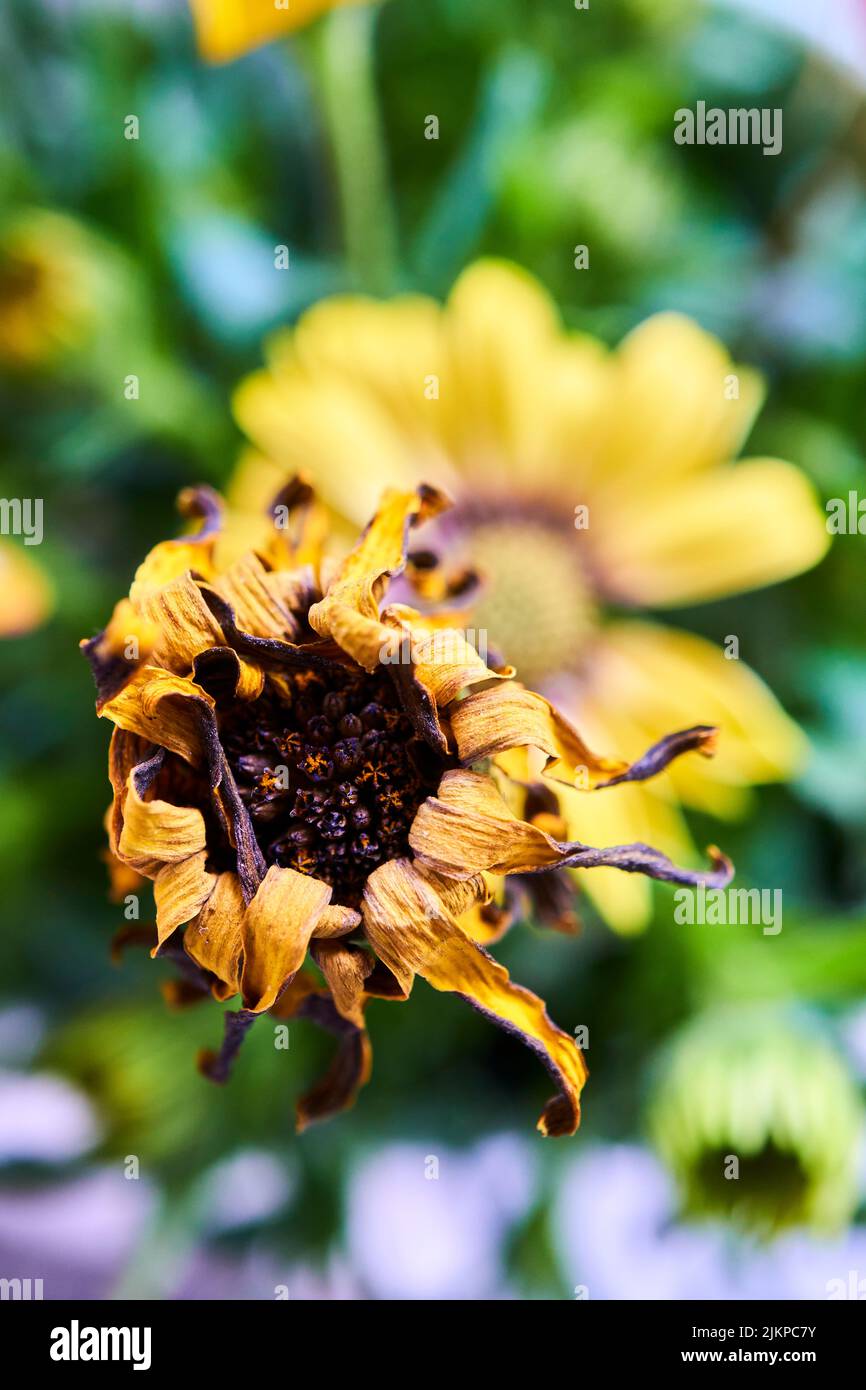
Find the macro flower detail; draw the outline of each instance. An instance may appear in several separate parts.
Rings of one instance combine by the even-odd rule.
[[[217,0],[190,0],[200,54],[211,63],[228,62],[285,34],[298,30],[328,11],[350,4],[365,3],[365,0],[278,0]]]
[[[552,300],[530,275],[507,263],[482,261],[462,272],[445,306],[417,294],[385,302],[344,295],[320,302],[267,345],[267,366],[244,381],[236,392],[235,413],[252,446],[240,462],[229,499],[255,510],[290,476],[303,467],[336,517],[358,525],[384,486],[411,488],[421,476],[449,490],[456,506],[437,522],[425,544],[443,561],[428,585],[432,602],[455,596],[515,665],[520,680],[542,691],[596,743],[632,757],[698,709],[725,734],[716,760],[686,759],[652,787],[607,795],[601,804],[565,790],[559,799],[572,838],[623,834],[655,843],[679,859],[691,852],[680,805],[729,819],[747,810],[751,785],[789,777],[803,761],[804,737],[748,665],[707,640],[638,615],[708,601],[786,579],[819,562],[829,543],[825,519],[808,478],[792,464],[773,458],[736,459],[763,399],[760,375],[732,362],[721,344],[682,314],[658,314],[637,327],[614,352],[585,334],[565,333]],[[650,915],[648,884],[602,871],[581,883],[606,918],[622,931],[638,929]],[[478,592],[465,593],[473,575],[485,581]]]
[[[562,897],[545,889],[565,868],[613,868],[675,883],[725,885],[733,870],[716,849],[706,872],[682,869],[644,842],[598,848],[569,838],[557,806],[560,787],[573,787],[578,770],[588,791],[653,777],[684,753],[712,754],[717,730],[700,724],[665,736],[633,764],[594,755],[575,728],[546,699],[515,681],[513,668],[487,663],[451,621],[384,598],[390,582],[406,568],[410,532],[444,512],[448,499],[433,487],[388,492],[354,548],[337,566],[323,557],[324,517],[308,483],[298,478],[278,495],[257,549],[239,553],[232,519],[209,488],[189,489],[179,503],[197,531],[153,548],[104,631],[82,644],[96,678],[98,713],[115,724],[108,760],[114,797],[106,820],[115,874],[153,880],[157,929],[152,954],[176,962],[182,977],[168,988],[171,1003],[240,997],[240,1008],[226,1013],[223,1045],[199,1059],[211,1079],[225,1081],[245,1035],[259,1015],[307,1018],[335,1034],[339,1048],[329,1075],[298,1103],[299,1127],[350,1105],[372,1067],[365,1012],[371,999],[406,1000],[418,975],[439,991],[454,992],[537,1051],[559,1087],[538,1123],[544,1134],[574,1133],[586,1068],[575,1040],[552,1023],[540,998],[515,983],[484,948],[504,933],[523,899],[539,883],[539,915],[568,930]],[[537,781],[525,782],[508,765],[540,761]]]

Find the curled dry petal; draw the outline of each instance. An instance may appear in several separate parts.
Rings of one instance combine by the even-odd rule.
[[[455,770],[444,774],[437,798],[429,798],[420,806],[410,833],[410,844],[417,860],[434,871],[461,879],[482,872],[526,874],[553,868],[616,867],[626,872],[639,872],[653,878],[675,883],[724,887],[734,874],[730,862],[712,846],[708,851],[713,867],[708,871],[694,871],[676,867],[664,854],[643,843],[596,848],[577,842],[557,841],[538,824],[523,821],[509,809],[494,782],[487,776],[467,770]]]
[[[700,725],[668,736],[655,745],[634,764],[600,757],[590,750],[572,724],[542,696],[515,682],[474,693],[454,706],[449,716],[461,762],[468,765],[515,748],[533,746],[544,752],[548,759],[544,771],[547,776],[580,789],[597,789],[624,781],[644,780],[658,774],[675,758],[688,751],[697,750],[708,756],[712,754],[718,731],[712,726]]]
[[[309,614],[310,625],[322,636],[331,638],[364,669],[372,672],[381,663],[383,651],[392,650],[398,643],[395,632],[380,620],[379,605],[388,580],[404,569],[410,527],[441,512],[449,504],[442,493],[430,487],[421,487],[412,492],[387,491],[380,508],[355,547],[339,566],[323,599],[312,607]]]
[[[408,859],[384,864],[369,877],[364,897],[363,914],[367,935],[380,959],[385,962],[407,991],[417,973],[436,989],[459,994],[492,1021],[534,1049],[558,1083],[559,1093],[545,1108],[537,1126],[543,1134],[563,1135],[576,1131],[580,1115],[579,1097],[588,1072],[575,1041],[551,1022],[540,998],[510,980],[508,972],[463,932],[438,893],[435,876],[419,872]]]

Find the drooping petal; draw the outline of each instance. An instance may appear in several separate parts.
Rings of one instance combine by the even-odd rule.
[[[245,907],[240,881],[236,873],[226,872],[218,875],[212,892],[195,919],[184,932],[184,950],[203,969],[211,973],[220,984],[213,987],[217,998],[226,999],[239,992],[241,987],[241,972],[242,930]]]
[[[160,799],[145,800],[137,769],[130,773],[123,813],[124,819],[119,842],[119,852],[126,862],[150,877],[164,864],[177,864],[206,849],[206,829],[202,812],[195,807],[178,806]]]
[[[200,767],[211,763],[214,751],[207,735],[209,726],[204,716],[211,715],[214,707],[213,697],[190,680],[154,666],[143,666],[120,692],[104,703],[99,713],[114,722],[118,727],[177,754],[193,766]]]
[[[364,1015],[365,983],[376,965],[373,956],[362,948],[339,940],[314,940],[311,945],[311,954],[324,975],[335,1006],[342,1017],[352,1022],[361,1029],[364,1025]]]
[[[243,961],[241,984],[245,1007],[257,1013],[272,1007],[285,983],[301,966],[318,921],[330,901],[332,889],[328,884],[290,869],[272,865],[269,869],[245,913],[242,926]]]
[[[575,1132],[580,1118],[579,1097],[588,1072],[575,1041],[551,1022],[540,999],[511,981],[507,971],[465,934],[436,891],[436,877],[421,874],[409,860],[396,860],[378,867],[367,881],[362,909],[367,935],[377,955],[408,990],[416,973],[438,990],[457,993],[497,1025],[514,1034],[534,1050],[557,1081],[560,1092],[545,1108],[537,1126],[544,1135],[566,1135]]]
[[[389,651],[399,645],[395,633],[380,620],[379,605],[389,579],[402,571],[405,564],[408,534],[411,527],[443,510],[448,504],[444,494],[422,485],[414,492],[388,492],[357,546],[340,564],[324,598],[310,609],[309,623],[321,636],[331,638],[367,671],[373,671],[381,663],[384,651]]]
[[[631,621],[610,624],[597,645],[590,684],[566,707],[592,735],[629,756],[661,730],[678,726],[686,711],[700,709],[723,733],[713,760],[690,759],[672,763],[658,790],[713,814],[730,817],[744,810],[749,784],[792,776],[803,763],[807,741],[768,689],[741,657],[730,660],[723,648],[692,634],[645,622]],[[558,703],[569,697],[562,691]]]
[[[308,971],[300,970],[284,990],[271,1011],[271,1016],[283,1020],[302,1017],[329,1032],[338,1039],[338,1049],[324,1077],[300,1098],[296,1106],[297,1128],[300,1133],[311,1124],[328,1119],[353,1105],[359,1089],[369,1081],[372,1065],[372,1051],[366,1030],[341,1015],[329,995]]]
[[[718,730],[711,726],[701,725],[669,735],[651,748],[632,766],[622,761],[600,757],[591,751],[571,723],[542,696],[514,682],[471,694],[450,712],[450,720],[461,761],[468,765],[516,747],[533,746],[547,754],[546,775],[583,790],[600,788],[621,781],[640,780],[657,775],[675,758],[688,751],[697,750],[708,756],[712,754]]]
[[[184,517],[201,522],[197,533],[162,542],[155,546],[138,568],[128,596],[138,611],[143,601],[168,584],[191,570],[209,579],[213,572],[212,555],[222,522],[223,501],[210,487],[202,486],[183,490],[177,500],[177,507]]]
[[[642,842],[598,848],[575,841],[558,841],[536,824],[523,821],[508,808],[491,778],[470,771],[456,770],[444,774],[437,797],[428,798],[418,810],[408,838],[416,858],[436,872],[460,879],[486,871],[497,873],[529,873],[549,868],[593,868],[610,867],[670,882],[722,887],[729,882],[733,872],[730,863],[712,846],[708,851],[713,867],[708,871],[694,871],[677,867],[665,855]]]
[[[179,862],[167,864],[159,870],[154,881],[154,894],[156,905],[159,946],[179,927],[191,921],[210,897],[218,877],[206,869],[207,851],[201,850]]]
[[[188,675],[198,654],[223,643],[223,634],[203,600],[201,592],[188,572],[159,587],[145,591],[138,602],[138,609],[142,616],[159,634],[153,649],[153,662],[181,675]]]
[[[197,1060],[199,1071],[210,1080],[217,1084],[224,1084],[229,1080],[232,1070],[245,1038],[257,1015],[242,1009],[235,1012],[226,1011],[224,1015],[224,1038],[218,1053],[208,1049],[201,1050]]]
[[[159,628],[139,612],[129,599],[125,598],[116,605],[112,617],[104,630],[92,638],[83,640],[79,645],[90,665],[97,692],[97,708],[100,712],[105,703],[120,692],[135,675],[141,664],[149,660],[159,639]]]

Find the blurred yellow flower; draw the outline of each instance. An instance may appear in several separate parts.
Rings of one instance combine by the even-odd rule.
[[[0,229],[0,364],[17,368],[31,368],[77,348],[90,333],[96,309],[96,263],[85,234],[76,222],[57,213],[36,209],[23,213]]]
[[[41,570],[20,546],[5,539],[0,539],[0,638],[19,636],[31,631],[45,621],[53,605],[51,589],[48,581]]]
[[[564,332],[554,304],[534,278],[507,263],[481,261],[462,273],[445,307],[418,295],[382,303],[354,296],[322,301],[270,344],[267,367],[243,382],[236,395],[236,416],[255,447],[241,461],[232,489],[234,503],[256,511],[299,468],[310,473],[320,494],[335,511],[357,523],[368,513],[383,485],[406,487],[422,475],[450,489],[458,505],[439,526],[438,547],[456,568],[472,563],[490,580],[472,618],[517,666],[521,678],[556,700],[585,729],[590,742],[633,756],[666,730],[687,723],[695,709],[722,729],[717,759],[677,765],[650,789],[611,790],[588,806],[578,792],[566,793],[569,835],[605,843],[626,835],[680,856],[691,848],[679,803],[727,818],[744,813],[751,784],[788,777],[805,751],[803,736],[728,640],[727,652],[698,636],[620,614],[623,609],[660,609],[720,598],[782,580],[817,564],[829,544],[824,519],[808,479],[795,466],[769,457],[733,463],[763,398],[758,374],[733,364],[719,342],[686,317],[661,313],[637,327],[614,352],[589,337]],[[648,884],[603,869],[584,884],[605,916],[622,931],[644,926],[652,906]]]
[[[213,63],[229,62],[283,34],[299,29],[326,12],[350,4],[366,3],[366,0],[190,0],[195,24],[199,51],[206,60]]]

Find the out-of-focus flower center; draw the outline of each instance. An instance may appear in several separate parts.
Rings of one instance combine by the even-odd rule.
[[[732,1181],[729,1170],[730,1146],[706,1151],[697,1162],[691,1186],[690,1206],[695,1215],[737,1216],[752,1229],[775,1230],[801,1221],[810,1186],[809,1174],[797,1153],[769,1141],[758,1153],[739,1155],[737,1179]]]
[[[252,704],[235,706],[220,722],[223,744],[266,862],[293,869],[332,884],[334,903],[357,907],[368,875],[381,863],[408,854],[408,832],[420,803],[437,789],[444,763],[414,732],[388,676],[335,667],[333,673],[298,673],[280,690],[271,682]]]
[[[457,514],[466,539],[465,557],[487,580],[484,590],[472,613],[476,628],[486,630],[491,646],[497,648],[517,669],[519,680],[528,685],[542,684],[550,675],[578,665],[585,642],[595,625],[596,613],[592,592],[579,557],[580,533],[559,513],[533,515],[531,507],[523,514],[517,501],[506,507],[489,506],[480,500],[469,507],[461,507]]]

